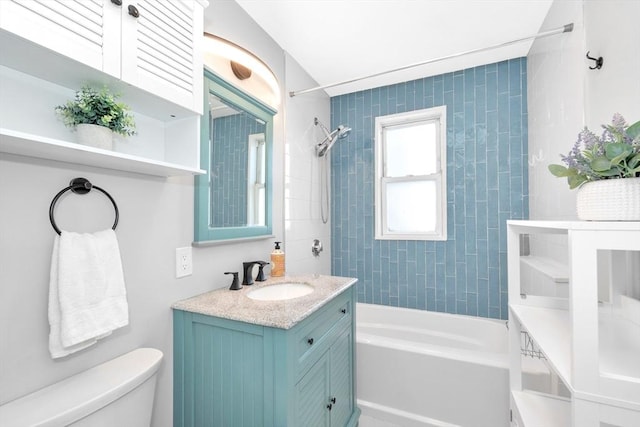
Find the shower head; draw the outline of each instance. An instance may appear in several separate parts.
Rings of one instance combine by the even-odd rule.
[[[336,129],[330,132],[328,130],[316,117],[313,124],[319,125],[323,131],[325,135],[325,139],[320,143],[316,145],[316,153],[318,157],[322,157],[326,155],[336,141],[338,139],[342,139],[346,138],[352,129],[343,125],[339,125]]]
[[[349,127],[343,125],[339,125],[337,129],[338,133],[337,136],[339,139],[343,139],[347,137],[351,131],[352,129]]]

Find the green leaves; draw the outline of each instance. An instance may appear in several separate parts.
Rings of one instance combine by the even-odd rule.
[[[640,120],[627,128],[626,131],[627,135],[633,140],[637,140],[640,136]]]
[[[556,177],[566,177],[571,189],[577,188],[585,182],[603,179],[628,178],[640,176],[640,120],[629,127],[622,116],[616,113],[613,118],[612,124],[602,126],[605,130],[600,138],[586,128],[578,135],[578,140],[567,156],[562,156],[562,160],[567,166],[553,164],[548,166],[549,171]]]
[[[555,176],[560,177],[566,177],[571,190],[579,186],[583,183],[587,181],[587,179],[584,175],[580,175],[575,168],[568,168],[561,165],[553,164],[548,166],[549,171]]]
[[[577,175],[577,174],[568,177],[568,181],[570,189],[574,189],[578,187],[589,180],[583,175]]]
[[[573,175],[575,175],[575,172],[573,172],[569,169],[561,165],[554,164],[550,164],[548,167],[549,170],[554,176],[559,177],[567,177]]]
[[[616,159],[620,159],[628,157],[633,151],[633,147],[631,145],[624,143],[610,143],[605,146],[605,152],[606,158],[611,160],[618,164],[619,160],[615,162]]]
[[[94,124],[104,126],[119,134],[126,136],[135,134],[135,123],[127,105],[123,103],[116,102],[118,95],[111,94],[108,88],[104,87],[99,91],[88,86],[83,86],[80,90],[76,92],[75,99],[57,107],[55,109],[67,126],[75,128],[79,124]]]

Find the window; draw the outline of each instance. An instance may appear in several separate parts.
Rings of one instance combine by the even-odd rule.
[[[248,147],[248,151],[247,204],[247,225],[264,225],[265,211],[265,194],[266,190],[265,161],[265,137],[263,133],[249,135]]]
[[[376,239],[403,240],[446,240],[446,115],[446,106],[384,116],[377,117],[375,123],[375,155],[376,171],[375,194],[375,215]]]

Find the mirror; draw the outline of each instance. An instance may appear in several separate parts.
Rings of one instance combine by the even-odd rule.
[[[200,157],[201,167],[207,174],[196,177],[195,200],[195,242],[217,241],[265,236],[271,235],[271,164],[274,109],[231,85],[215,73],[205,68],[204,114],[201,125],[201,148]]]

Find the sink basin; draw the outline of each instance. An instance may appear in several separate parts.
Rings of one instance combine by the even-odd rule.
[[[285,283],[280,283],[263,287],[252,291],[247,294],[248,297],[255,300],[268,301],[287,300],[300,297],[311,293],[315,289],[311,286],[304,283],[291,283],[287,282]]]

